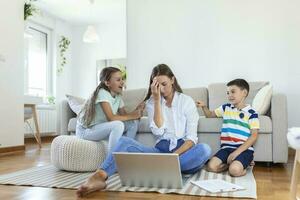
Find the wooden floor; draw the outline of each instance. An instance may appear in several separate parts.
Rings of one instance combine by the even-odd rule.
[[[285,200],[289,199],[289,193],[290,179],[293,165],[294,151],[290,150],[289,156],[289,160],[287,164],[275,164],[271,167],[267,167],[265,163],[256,163],[254,170],[254,174],[257,184],[257,192],[259,200]],[[47,165],[50,161],[50,140],[42,145],[42,149],[38,150],[37,145],[31,142],[26,145],[26,152],[19,152],[4,154],[0,154],[0,174],[8,173],[36,166]],[[13,199],[24,200],[45,200],[64,199],[62,200],[76,199],[75,190],[61,189],[55,189],[36,187],[10,186],[0,185],[0,200],[7,200]],[[173,194],[169,195],[153,193],[114,192],[97,192],[88,196],[83,199],[120,199],[124,200],[128,199],[159,200],[191,200],[198,199],[205,200],[220,199],[222,198],[199,197],[183,195],[177,195]]]

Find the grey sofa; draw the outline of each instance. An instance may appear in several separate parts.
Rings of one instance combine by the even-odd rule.
[[[279,163],[286,163],[288,158],[288,145],[286,137],[287,131],[287,100],[285,94],[273,94],[271,102],[271,106],[267,114],[259,116],[260,124],[259,138],[255,145],[255,161]],[[203,87],[184,89],[184,93],[190,96],[195,100],[203,100],[209,107],[212,110],[226,102],[227,102],[226,89],[225,83],[215,83],[209,85],[207,88]],[[222,124],[222,119],[218,118],[205,118],[201,109],[198,109],[200,117],[198,127],[198,135],[200,143],[206,143],[210,145],[214,153],[219,149],[220,143],[220,132]],[[76,125],[76,116],[69,107],[67,100],[64,100],[61,105],[61,134],[74,134]],[[129,111],[133,110],[138,103],[142,101],[146,93],[146,89],[138,89],[134,90],[128,90],[123,93],[123,99],[125,103],[125,109]],[[150,130],[146,111],[141,119],[137,136],[137,140],[147,145],[154,145],[155,140]],[[269,82],[250,82],[250,92],[247,98],[247,103],[251,104],[252,101],[258,90],[267,84]]]

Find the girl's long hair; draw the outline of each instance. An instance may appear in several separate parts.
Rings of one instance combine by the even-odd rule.
[[[152,93],[151,92],[151,85],[153,81],[154,77],[161,75],[164,75],[170,78],[170,79],[174,78],[173,88],[175,92],[176,91],[180,93],[184,93],[183,92],[179,84],[178,83],[176,78],[172,71],[168,66],[169,65],[164,64],[160,64],[156,66],[155,66],[152,71],[150,78],[149,86],[147,94],[144,100],[145,101],[149,99]]]
[[[117,72],[121,72],[120,69],[113,67],[107,67],[103,69],[100,74],[100,82],[91,96],[86,102],[81,111],[83,114],[81,124],[82,122],[84,126],[88,127],[91,123],[95,116],[95,101],[98,95],[100,89],[102,88],[110,92],[109,88],[108,87],[105,83],[107,81],[109,81],[113,73]]]

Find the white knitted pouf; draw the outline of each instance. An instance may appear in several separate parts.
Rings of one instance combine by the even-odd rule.
[[[99,166],[99,164],[103,162],[107,154],[107,141],[96,142],[80,139],[75,136],[63,135],[56,137],[53,141],[51,145],[51,163],[56,167],[61,170],[81,172],[86,171],[95,171]]]

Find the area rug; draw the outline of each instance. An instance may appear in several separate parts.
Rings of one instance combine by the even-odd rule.
[[[256,182],[252,173],[252,170],[248,170],[245,176],[236,178],[229,176],[227,172],[217,174],[209,172],[203,169],[202,170],[190,177],[182,189],[168,189],[156,188],[134,187],[130,187],[122,186],[118,174],[111,176],[107,181],[107,186],[106,191],[118,191],[147,192],[170,193],[183,194],[187,195],[208,196],[226,197],[243,198],[257,198],[256,191]],[[75,189],[79,187],[92,173],[79,173],[63,171],[59,170],[50,164],[46,166],[41,166],[19,171],[13,173],[0,175],[0,184],[11,185],[33,186],[40,187]],[[190,183],[191,180],[207,180],[209,179],[221,179],[244,187],[246,190],[233,192],[215,193],[210,193]]]

